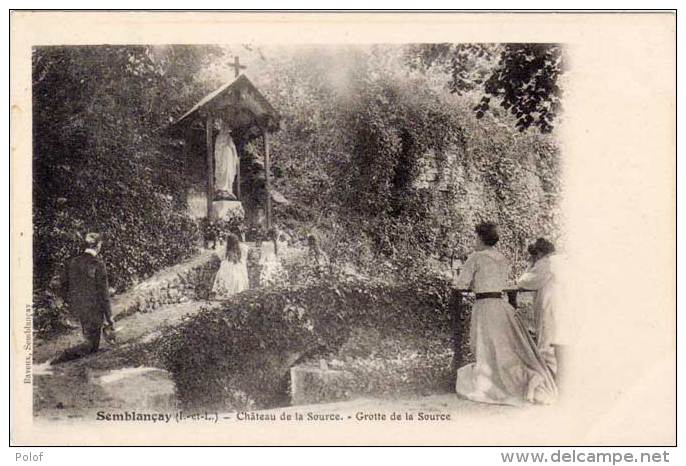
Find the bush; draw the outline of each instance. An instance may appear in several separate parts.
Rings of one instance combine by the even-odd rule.
[[[44,337],[63,332],[69,328],[67,324],[68,311],[63,302],[58,299],[54,294],[50,288],[45,290],[34,290],[33,299],[33,331],[39,336]]]
[[[240,238],[245,229],[244,224],[244,217],[242,213],[231,212],[230,216],[225,218],[209,220],[206,216],[200,220],[200,227],[205,244],[212,241],[220,241],[224,242],[230,233],[236,234]]]
[[[446,282],[429,279],[411,284],[393,286],[351,279],[344,282],[325,276],[321,281],[309,285],[245,291],[218,308],[206,309],[177,326],[166,330],[156,346],[157,358],[173,375],[182,402],[188,406],[223,409],[246,409],[250,407],[265,407],[283,403],[289,368],[298,361],[308,357],[335,353],[345,344],[354,328],[374,328],[383,337],[412,334],[413,338],[428,340],[451,333],[450,288]]]
[[[425,394],[429,392],[441,391],[454,385],[454,374],[451,366],[453,350],[449,334],[437,331],[430,339],[424,336],[404,333],[382,337],[376,329],[357,329],[328,365],[333,369],[344,370],[352,375],[345,385],[346,397],[371,395],[389,397],[395,396]],[[323,391],[330,392],[331,387],[325,387]]]
[[[100,231],[104,239],[102,256],[107,268],[110,287],[120,292],[157,271],[188,258],[196,251],[200,239],[198,228],[193,220],[169,208],[146,209],[137,214],[134,207],[128,209],[112,212],[105,208],[87,222],[83,220],[83,212],[63,210],[54,215],[52,222],[48,216],[34,220],[34,327],[38,335],[43,336],[63,329],[62,320],[68,310],[64,308],[56,308],[54,297],[64,298],[55,286],[58,277],[66,273],[66,267],[70,258],[83,251],[83,235],[88,231]],[[149,217],[144,212],[157,212]]]

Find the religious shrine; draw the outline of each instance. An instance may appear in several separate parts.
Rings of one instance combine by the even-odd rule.
[[[232,65],[235,71],[234,78],[206,96],[173,123],[170,128],[171,134],[183,140],[186,172],[190,180],[187,201],[189,211],[194,217],[218,220],[238,214],[245,215],[245,222],[253,227],[257,225],[267,229],[272,227],[272,202],[288,202],[271,185],[270,151],[269,140],[270,134],[278,131],[280,118],[275,109],[245,74],[239,74],[242,68],[237,57]],[[250,141],[257,141],[260,147],[261,159],[246,158],[245,147]]]

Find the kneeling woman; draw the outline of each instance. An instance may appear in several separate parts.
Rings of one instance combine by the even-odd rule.
[[[507,259],[493,247],[499,240],[496,224],[485,222],[476,227],[475,252],[469,256],[456,281],[456,287],[461,290],[472,290],[477,296],[471,313],[470,334],[470,346],[476,362],[460,368],[457,373],[456,393],[474,401],[497,404],[518,405],[530,403],[550,403],[555,399],[557,391],[553,377],[528,334],[514,313],[514,309],[502,298],[507,283],[509,266]]]

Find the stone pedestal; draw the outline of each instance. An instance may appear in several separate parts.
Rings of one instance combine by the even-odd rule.
[[[244,215],[244,210],[241,201],[225,200],[213,201],[213,213],[214,219],[219,220],[226,218],[232,218],[237,216],[243,219]]]

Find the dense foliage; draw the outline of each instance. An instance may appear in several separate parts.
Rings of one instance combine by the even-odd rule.
[[[450,282],[432,272],[448,259],[461,258],[471,252],[474,225],[481,220],[495,220],[501,228],[501,250],[512,260],[514,276],[524,268],[526,245],[538,236],[557,237],[560,157],[551,123],[558,110],[559,50],[545,46],[478,46],[423,47],[311,48],[264,51],[264,60],[249,74],[282,116],[281,130],[272,137],[273,185],[291,202],[274,204],[275,221],[293,242],[313,233],[324,251],[306,254],[284,265],[289,284],[249,290],[159,333],[159,339],[141,344],[154,354],[146,364],[160,364],[172,373],[184,405],[244,409],[284,403],[289,368],[296,363],[322,357],[355,375],[356,390],[386,394],[423,386],[420,379],[451,380],[449,369],[452,296]],[[212,62],[223,60],[220,49],[187,47],[105,47],[42,48],[34,50],[34,220],[35,326],[40,331],[53,330],[59,310],[51,283],[68,257],[79,252],[83,233],[97,229],[105,234],[104,258],[117,291],[191,254],[204,235],[210,241],[239,226],[233,221],[197,224],[184,214],[186,183],[180,151],[161,130],[211,88]],[[260,164],[262,145],[248,144],[243,162],[246,198],[262,199]],[[461,329],[462,355],[467,355],[465,328],[466,314]],[[265,239],[267,231],[252,231],[254,239]]]
[[[185,179],[182,175],[183,160],[160,131],[176,116],[206,91],[207,83],[196,73],[221,51],[196,47],[100,46],[96,47],[38,47],[33,50],[33,181],[35,326],[38,331],[49,331],[58,324],[54,285],[55,277],[61,273],[68,258],[80,252],[83,236],[89,231],[100,231],[105,237],[103,257],[109,272],[110,285],[119,291],[165,266],[173,264],[189,256],[198,245],[199,233],[195,222],[185,215],[183,207]]]
[[[350,263],[365,270],[375,269],[374,274],[420,274],[433,256],[463,257],[471,251],[474,223],[490,218],[501,225],[501,247],[514,264],[513,274],[524,268],[526,244],[538,236],[557,237],[560,164],[555,135],[532,130],[520,132],[519,116],[495,108],[489,113],[473,111],[485,95],[481,86],[466,81],[459,92],[450,92],[451,73],[440,67],[413,67],[407,65],[408,50],[401,47],[375,47],[367,48],[307,49],[271,60],[259,78],[260,86],[283,115],[282,130],[273,136],[273,163],[279,170],[274,183],[295,205],[275,208],[279,226],[305,233],[318,230],[326,251],[334,261]],[[484,56],[472,61],[470,71],[482,81],[498,68],[500,54],[485,53],[491,49],[483,46]]]
[[[336,354],[345,344],[355,329],[375,329],[380,337],[410,336],[415,340],[445,339],[450,333],[450,287],[445,281],[427,280],[420,283],[390,285],[366,281],[322,278],[318,283],[304,286],[294,286],[248,291],[236,296],[219,308],[206,309],[180,325],[167,329],[156,344],[158,357],[172,374],[183,403],[194,406],[241,409],[278,404],[287,392],[288,369],[296,362],[312,356]],[[352,356],[370,356],[366,354],[352,354],[344,349],[343,353]]]
[[[485,94],[474,108],[476,114],[480,119],[491,108],[493,98],[497,101],[498,105],[516,117],[516,126],[521,132],[531,127],[537,127],[543,133],[551,132],[561,109],[561,88],[559,82],[564,70],[562,47],[558,44],[422,44],[411,47],[408,53],[411,65],[429,67],[435,65],[441,67],[450,74],[448,86],[452,92],[460,93],[481,89]]]
[[[313,47],[258,50],[248,73],[282,116],[281,130],[272,136],[273,184],[291,202],[273,205],[277,225],[295,239],[316,232],[331,263],[355,270],[362,275],[401,280],[422,276],[439,261],[463,257],[471,251],[474,223],[489,218],[501,226],[501,248],[513,263],[513,276],[524,268],[526,244],[541,235],[557,239],[560,156],[554,133],[544,134],[534,127],[549,131],[559,109],[560,48],[556,46],[480,45],[438,46]],[[192,252],[206,228],[200,228],[184,214],[185,177],[179,148],[160,130],[223,79],[216,69],[226,50],[209,47],[106,46],[102,47],[46,47],[34,49],[33,72],[34,124],[34,265],[38,329],[50,326],[54,297],[50,284],[68,257],[79,251],[81,237],[87,230],[101,230],[106,238],[104,255],[113,288],[120,290],[164,266],[178,262]],[[261,144],[247,144],[246,160],[261,160]],[[260,184],[243,180],[246,188]]]

